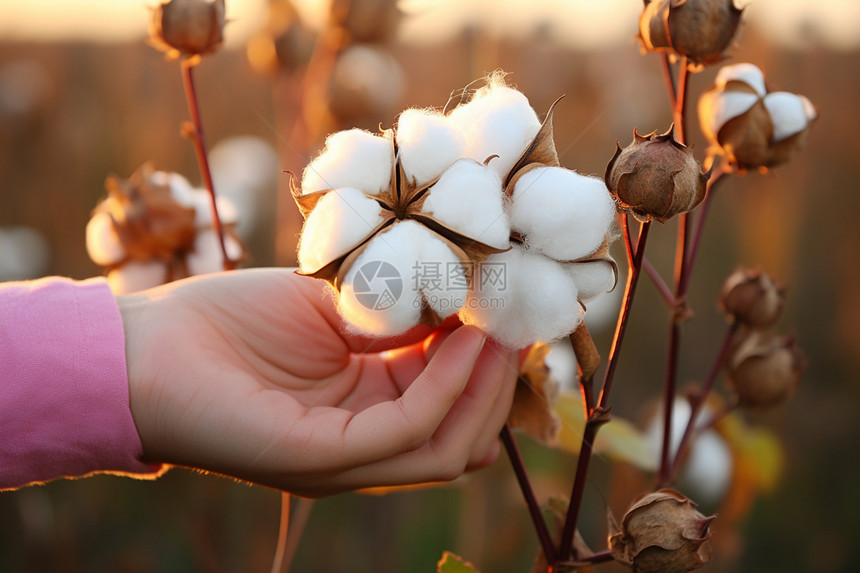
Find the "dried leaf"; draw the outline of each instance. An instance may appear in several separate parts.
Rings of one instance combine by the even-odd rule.
[[[545,358],[551,348],[548,344],[538,343],[531,347],[522,367],[515,392],[514,400],[508,419],[509,426],[523,431],[539,441],[551,446],[556,445],[560,427],[559,420],[553,410],[553,404],[558,392],[557,383],[550,377]]]

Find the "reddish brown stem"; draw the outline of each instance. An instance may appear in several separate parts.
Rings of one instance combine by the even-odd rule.
[[[522,458],[512,432],[507,423],[501,431],[500,436],[514,470],[520,488],[524,497],[542,549],[546,557],[548,563],[554,563],[556,559],[555,548],[532,487]]]
[[[667,477],[667,481],[660,485],[667,485],[673,482],[677,475],[681,462],[686,454],[689,442],[696,431],[695,423],[702,408],[706,402],[718,374],[730,350],[734,336],[738,329],[739,324],[735,322],[730,325],[709,372],[698,394],[691,405],[691,414],[677,449]]]
[[[193,77],[193,69],[197,63],[195,58],[184,58],[181,63],[181,69],[185,93],[191,119],[193,130],[189,135],[194,146],[200,171],[204,185],[210,196],[213,220],[213,225],[218,237],[223,259],[223,270],[231,270],[236,267],[236,263],[230,259],[227,253],[223,228],[218,212],[216,196],[206,149],[203,128]]]
[[[583,497],[586,480],[591,457],[593,444],[598,428],[608,420],[609,396],[631,308],[642,266],[646,242],[651,222],[640,223],[639,237],[635,246],[633,263],[629,269],[623,300],[623,305],[618,320],[610,349],[605,376],[598,404],[589,414],[583,434],[576,472],[562,536],[559,554],[561,558],[566,559],[570,557]]]
[[[704,200],[700,208],[693,232],[688,255],[688,260],[684,270],[685,274],[682,278],[682,286],[685,293],[687,291],[692,273],[697,257],[705,222],[707,218],[712,200],[712,193],[715,189],[718,183],[727,175],[733,172],[733,169],[729,166],[727,162],[722,162],[713,172],[707,184],[706,195]]]
[[[668,351],[666,374],[663,393],[664,401],[664,417],[663,434],[658,479],[663,484],[668,478],[671,462],[671,431],[677,380],[677,369],[680,350],[681,324],[685,315],[679,312],[677,303],[684,301],[686,294],[687,245],[690,234],[690,218],[686,212],[678,218],[678,232],[676,244],[675,275],[675,294],[676,308],[673,310],[667,345]],[[677,84],[670,94],[677,138],[680,143],[686,143],[686,126],[687,82],[689,75],[686,57],[682,57],[679,63]]]
[[[661,297],[667,305],[669,309],[674,309],[676,305],[675,297],[673,293],[669,288],[657,270],[646,257],[643,261],[643,270],[647,276],[651,279]]]

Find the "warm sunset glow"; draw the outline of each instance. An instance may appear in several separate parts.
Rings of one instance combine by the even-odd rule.
[[[481,27],[488,35],[518,38],[545,37],[574,48],[597,48],[628,43],[636,34],[641,2],[636,0],[470,0],[400,0],[405,14],[400,37],[407,42],[431,43],[448,40],[468,28]],[[158,0],[3,0],[0,21],[0,39],[49,41],[68,40],[111,42],[137,40],[146,35],[147,11]],[[755,0],[748,9],[748,22],[761,28],[772,41],[796,49],[818,46],[841,50],[860,49],[860,36],[856,32],[860,23],[860,4],[854,0]],[[231,0],[226,3],[230,23],[226,37],[227,48],[242,45],[265,21],[267,0]],[[329,0],[295,0],[298,9],[311,25],[322,26]]]

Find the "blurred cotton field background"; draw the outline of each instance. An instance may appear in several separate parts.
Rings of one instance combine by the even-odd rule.
[[[706,571],[854,571],[860,558],[860,527],[853,513],[860,506],[857,405],[860,401],[860,282],[858,214],[860,170],[856,102],[860,100],[860,3],[853,0],[758,0],[751,3],[730,62],[753,62],[765,71],[769,89],[805,94],[820,111],[807,146],[797,159],[766,174],[751,173],[719,188],[689,296],[696,315],[684,341],[681,382],[703,377],[725,324],[714,306],[722,281],[738,263],[759,264],[789,288],[784,326],[793,326],[810,362],[799,392],[786,406],[754,420],[781,438],[770,482],[753,491],[751,477],[732,464],[732,445],[708,434],[693,481],[712,489],[701,496],[705,512],[714,510],[728,479],[742,480],[729,509],[718,556]],[[314,53],[314,38],[327,28],[328,2],[296,2],[294,11],[282,0],[227,0],[226,47],[197,67],[197,80],[217,191],[232,200],[251,266],[294,265],[301,219],[288,191],[287,169],[298,173],[319,150],[328,131],[353,127],[392,127],[397,112],[408,107],[444,106],[451,92],[500,67],[541,115],[559,95],[567,94],[555,112],[555,137],[562,165],[601,176],[619,140],[626,146],[635,126],[642,133],[667,127],[671,119],[657,55],[642,56],[634,38],[642,5],[638,0],[455,1],[408,0],[387,31],[358,38],[321,79],[305,73]],[[187,114],[178,70],[145,44],[147,4],[136,0],[0,0],[0,281],[56,274],[82,279],[103,273],[87,256],[85,229],[110,173],[125,179],[147,161],[201,186],[192,147],[177,132]],[[104,477],[0,493],[0,571],[268,571],[274,549],[280,498],[277,493],[175,469],[154,484]],[[447,548],[493,571],[526,571],[538,545],[507,463],[503,460],[453,487],[383,496],[345,495],[317,502],[295,560],[295,571],[428,571]],[[643,281],[618,373],[613,412],[648,433],[663,369],[665,314],[655,288]],[[637,475],[605,457],[596,457],[586,499],[583,536],[601,542],[606,505],[621,511]],[[524,454],[541,493],[567,493],[575,458],[524,443]],[[668,274],[674,251],[674,228],[653,228],[648,258]],[[588,318],[601,349],[606,349],[617,297],[604,297],[607,313],[590,307]],[[717,66],[692,76],[691,103],[711,86]],[[701,159],[707,144],[691,114],[689,137]],[[569,362],[555,357],[560,379]]]

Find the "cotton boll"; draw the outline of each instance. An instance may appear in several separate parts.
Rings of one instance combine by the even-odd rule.
[[[431,111],[418,109],[409,109],[401,113],[397,123],[396,137],[400,158],[407,177],[415,179],[418,185],[422,185],[437,177],[463,155],[463,142],[459,133],[451,127],[447,117]]]
[[[775,92],[767,95],[763,101],[772,119],[774,128],[772,142],[779,142],[805,129],[814,115],[809,116],[810,110],[814,113],[814,107],[804,98],[788,92]]]
[[[273,147],[263,139],[251,136],[241,136],[227,139],[221,142],[212,149],[209,155],[214,184],[218,196],[227,198],[237,209],[237,233],[244,238],[250,235],[264,211],[274,205],[278,178],[278,157]]]
[[[116,295],[133,293],[165,284],[167,277],[167,266],[163,261],[130,261],[118,268],[111,270],[107,276],[108,284],[112,291]]]
[[[623,288],[615,288],[613,291],[589,300],[586,304],[587,309],[585,313],[584,321],[591,332],[596,333],[604,331],[609,331],[616,326],[619,314],[622,304]],[[620,282],[624,281],[622,276]]]
[[[558,383],[560,392],[578,390],[578,365],[577,360],[569,339],[565,338],[551,344],[549,351],[544,359],[545,364],[548,368],[550,377]]]
[[[739,81],[744,83],[756,91],[759,96],[764,96],[767,92],[763,72],[756,66],[749,63],[739,63],[721,68],[715,79],[715,83],[719,89],[725,88],[727,83],[731,81]]]
[[[24,226],[15,226],[0,229],[0,282],[6,281],[35,279],[46,272],[50,256],[50,247],[47,240],[42,233],[32,228]]]
[[[409,231],[410,222],[403,222],[394,225],[388,232],[381,233],[372,239],[347,272],[341,285],[338,309],[344,318],[359,332],[377,336],[395,335],[406,331],[420,321],[420,298],[410,282],[419,253],[419,244],[408,239],[414,239]]]
[[[611,291],[616,283],[616,275],[612,265],[600,261],[566,264],[565,268],[571,276],[576,284],[580,299],[583,303],[587,303]]]
[[[370,335],[383,336],[400,334],[419,323],[423,304],[422,296],[434,311],[443,319],[459,310],[467,294],[466,283],[459,260],[445,243],[424,227],[413,221],[403,221],[392,226],[389,230],[374,237],[345,274],[339,299],[339,309],[344,318],[359,331]]]
[[[437,183],[431,188],[422,208],[422,212],[430,214],[448,227],[464,235],[497,248],[507,248],[509,243],[510,229],[507,216],[504,211],[504,194],[501,181],[496,172],[480,163],[469,159],[461,159],[444,172]]]
[[[186,260],[189,275],[192,276],[223,271],[223,256],[218,235],[213,229],[198,231],[195,241],[193,251],[187,255]],[[241,244],[229,235],[225,234],[224,239],[228,257],[232,260],[238,260],[243,256],[243,250]]]
[[[682,471],[682,478],[689,488],[696,491],[698,499],[711,502],[718,501],[727,490],[731,479],[732,461],[730,449],[714,430],[705,430],[690,445],[689,455]],[[677,450],[692,413],[689,401],[679,398],[674,401],[670,445],[672,453]],[[662,450],[663,432],[663,415],[661,410],[653,419],[646,430],[645,434],[654,456],[659,456]],[[699,412],[696,423],[700,427],[710,415],[707,406]]]
[[[502,344],[513,349],[522,348],[537,341],[550,342],[572,332],[582,319],[582,310],[577,300],[576,286],[562,264],[540,255],[527,252],[522,246],[516,245],[508,252],[492,255],[477,269],[467,301],[459,316],[464,323],[478,326]]]
[[[213,222],[211,197],[207,190],[203,189],[192,189],[187,195],[183,194],[183,198],[180,202],[185,205],[195,209],[195,226],[198,228],[204,228],[212,226]],[[236,223],[238,217],[236,208],[228,198],[221,196],[216,196],[219,219],[223,225]]]
[[[709,140],[716,141],[718,132],[728,121],[745,113],[753,107],[759,99],[759,95],[745,92],[720,92],[710,91],[703,94],[699,101],[699,116],[703,132]]]
[[[381,213],[382,209],[377,202],[369,198],[361,191],[349,188],[332,190],[323,196],[305,221],[299,246],[298,259],[302,272],[314,272],[346,253],[370,234],[383,220]]]
[[[572,171],[558,167],[538,167],[526,173],[516,182],[509,211],[513,230],[522,234],[528,247],[557,260],[574,260],[591,254],[601,245],[615,215],[615,204],[601,179],[583,176]]]
[[[88,254],[95,264],[102,266],[108,266],[118,263],[126,257],[125,250],[116,232],[112,219],[108,213],[100,212],[93,215],[86,227],[86,246]]]
[[[693,443],[684,470],[681,475],[681,479],[695,494],[695,498],[704,503],[716,503],[723,499],[731,483],[733,463],[732,454],[729,447],[719,434],[712,430],[706,430],[699,435]]]
[[[192,202],[195,190],[188,180],[180,174],[174,172],[156,171],[151,175],[151,181],[155,184],[169,187],[173,196],[181,205],[193,207]]]
[[[540,128],[540,121],[525,96],[520,92],[511,88],[493,84],[478,91],[470,102],[454,109],[449,115],[449,119],[464,139],[466,156],[481,162],[493,155],[499,155],[490,161],[490,165],[503,181],[519,157],[536,135]]]
[[[322,190],[349,187],[373,194],[388,188],[392,172],[392,148],[389,140],[359,129],[336,132],[328,137],[323,152],[307,166],[303,174],[302,190],[304,194]]]

